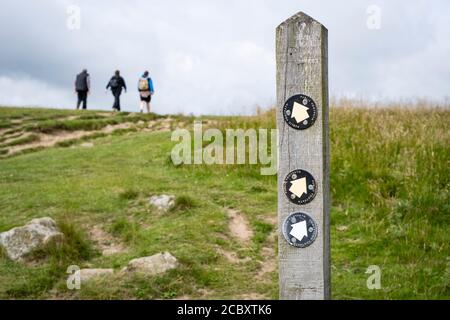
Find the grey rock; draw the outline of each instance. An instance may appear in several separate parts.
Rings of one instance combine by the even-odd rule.
[[[113,269],[91,269],[87,268],[85,269],[81,269],[73,274],[70,275],[67,280],[68,283],[75,283],[77,277],[80,277],[80,283],[82,284],[92,280],[107,276],[113,275],[114,271]]]
[[[173,255],[168,252],[163,252],[151,256],[139,258],[134,259],[130,261],[123,271],[128,272],[133,272],[142,273],[148,275],[155,275],[164,273],[169,270],[177,268],[179,264],[177,260]]]
[[[167,211],[174,205],[175,201],[175,196],[173,195],[166,195],[162,194],[164,195],[155,195],[151,197],[149,202],[160,210],[165,211]]]
[[[64,236],[60,231],[56,223],[53,219],[46,217],[42,218],[34,219],[24,226],[14,228],[6,232],[0,233],[0,245],[5,251],[7,255],[11,260],[18,261],[22,261],[26,255],[35,250],[43,248],[49,244],[54,242],[58,243],[63,240]]]

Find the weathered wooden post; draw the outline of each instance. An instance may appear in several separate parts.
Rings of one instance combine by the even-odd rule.
[[[276,32],[277,88],[277,126],[279,131],[278,208],[279,230],[279,263],[280,299],[330,299],[330,251],[329,220],[330,200],[329,187],[328,73],[327,28],[304,13],[300,12],[278,26]]]

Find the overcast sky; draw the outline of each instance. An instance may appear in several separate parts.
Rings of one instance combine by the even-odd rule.
[[[231,114],[251,113],[257,105],[265,107],[275,104],[275,27],[297,11],[303,11],[325,25],[329,31],[329,78],[331,95],[376,99],[409,99],[417,97],[425,97],[444,102],[450,95],[450,1],[446,0],[371,0],[281,0],[125,0],[51,0],[41,1],[19,0],[0,0],[0,105],[32,105],[65,108],[73,108],[75,103],[73,88],[74,77],[83,68],[87,68],[91,76],[93,88],[88,107],[99,109],[111,109],[112,97],[104,91],[106,84],[115,69],[120,69],[130,89],[123,97],[123,110],[138,111],[137,79],[144,70],[148,69],[154,81],[156,92],[153,102],[154,111],[160,113]],[[80,26],[78,30],[73,5],[80,8]]]

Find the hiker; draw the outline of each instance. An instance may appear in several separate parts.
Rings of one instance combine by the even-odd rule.
[[[78,97],[76,109],[78,110],[82,102],[82,109],[87,109],[87,96],[90,92],[90,77],[86,69],[83,69],[81,73],[76,76],[75,85],[74,83],[75,88],[75,92],[76,92]]]
[[[114,76],[111,78],[106,87],[107,91],[110,87],[114,97],[114,101],[113,108],[115,110],[120,111],[121,107],[120,106],[120,96],[122,92],[122,87],[126,92],[127,90],[126,85],[124,80],[120,75],[120,71],[116,69]]]
[[[143,113],[144,109],[145,106],[146,108],[148,113],[150,113],[150,107],[151,97],[154,93],[154,89],[152,80],[149,76],[149,72],[145,71],[140,79],[139,78],[138,85],[138,90],[140,94],[140,112]]]

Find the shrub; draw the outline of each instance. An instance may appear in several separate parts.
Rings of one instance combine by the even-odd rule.
[[[171,211],[182,210],[184,210],[192,208],[197,206],[198,205],[196,201],[192,198],[189,196],[185,195],[181,195],[181,196],[176,197],[174,205],[171,209]]]
[[[138,196],[139,194],[140,193],[134,190],[127,190],[119,194],[119,197],[122,199],[129,200],[136,199]]]
[[[68,222],[60,222],[58,225],[60,230],[64,235],[64,240],[60,243],[53,243],[46,247],[35,251],[30,255],[34,259],[49,259],[53,265],[63,266],[67,267],[68,263],[77,263],[88,260],[96,255],[97,253],[87,235],[79,228]]]

